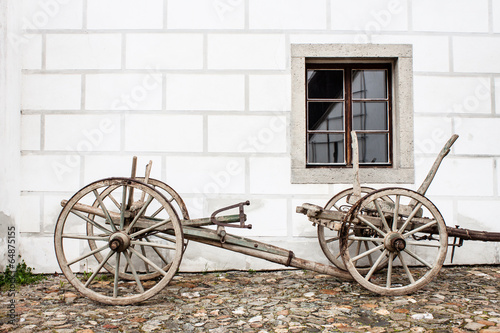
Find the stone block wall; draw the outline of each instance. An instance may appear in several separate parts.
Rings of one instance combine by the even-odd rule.
[[[249,199],[252,203],[248,210],[249,221],[255,228],[236,232],[289,248],[310,258],[322,257],[314,230],[304,217],[295,213],[295,206],[307,201],[322,205],[334,194],[349,185],[299,185],[290,183],[290,140],[289,136],[290,92],[290,45],[296,43],[349,43],[412,44],[414,69],[415,151],[416,184],[407,184],[412,188],[417,188],[441,147],[453,132],[461,136],[443,165],[428,193],[441,210],[448,224],[481,230],[500,231],[496,216],[500,203],[500,104],[500,69],[498,59],[500,51],[500,6],[496,1],[364,0],[352,1],[326,0],[23,0],[19,7],[19,23],[23,29],[13,42],[19,51],[22,75],[19,81],[21,100],[19,176],[20,182],[20,209],[17,218],[21,255],[41,272],[58,270],[52,246],[53,228],[60,208],[59,202],[93,180],[113,176],[129,176],[132,156],[137,155],[141,167],[153,159],[153,175],[174,187],[186,201],[192,217],[203,217],[222,206]],[[221,249],[200,249],[200,245],[190,245],[182,265],[182,270],[270,268],[269,264],[225,252],[223,261],[217,254]],[[466,246],[476,251],[458,249],[454,260],[460,264],[500,263],[500,244],[474,243]],[[197,257],[206,252],[206,259]]]

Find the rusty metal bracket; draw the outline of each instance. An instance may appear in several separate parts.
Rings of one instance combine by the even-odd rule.
[[[290,266],[292,260],[295,256],[293,251],[289,251],[288,256],[287,262],[286,262],[285,266],[288,267]]]
[[[220,241],[223,245],[226,241],[226,236],[227,234],[224,227],[219,225],[218,227],[217,225],[217,232],[216,230],[217,235],[220,237]]]
[[[453,241],[452,248],[450,263],[453,263],[454,256],[456,247],[461,247],[463,244],[463,238],[459,238],[459,241],[457,245],[457,236],[455,236]],[[455,225],[456,229],[459,229],[460,227],[459,225]]]
[[[247,228],[249,229],[253,228],[251,224],[245,224],[246,219],[246,215],[244,212],[244,206],[246,205],[250,205],[250,203],[247,199],[247,201],[232,205],[219,209],[213,212],[211,216],[211,221],[212,223],[221,227]],[[217,220],[216,215],[223,211],[229,210],[234,208],[239,208],[239,224],[233,224],[229,223],[221,222]]]

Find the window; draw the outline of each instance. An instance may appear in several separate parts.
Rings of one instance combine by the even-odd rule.
[[[387,64],[376,65],[348,64],[331,65],[317,64],[306,64],[307,68],[306,93],[306,142],[307,166],[352,166],[351,140],[350,131],[355,130],[358,134],[360,165],[391,165],[390,141],[391,137],[390,125],[391,87],[391,66]]]
[[[292,165],[292,183],[352,183],[353,178],[352,165],[351,130],[356,130],[359,144],[360,172],[361,181],[367,183],[412,183],[414,178],[413,150],[412,65],[411,45],[340,44],[292,44],[292,113],[291,117]]]

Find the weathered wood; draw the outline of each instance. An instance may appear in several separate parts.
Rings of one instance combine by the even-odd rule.
[[[103,218],[107,218],[106,217],[102,209],[88,205],[79,203],[77,203],[73,205],[72,209],[82,212],[99,216]],[[109,211],[109,213],[113,221],[120,221],[120,213]],[[60,204],[63,207],[67,206],[68,200],[62,200]],[[124,213],[124,217],[127,218],[131,216],[131,214],[128,210]]]
[[[359,147],[358,142],[357,135],[355,131],[351,131],[352,145],[351,143],[352,149],[352,160],[354,177],[353,182],[353,192],[347,199],[348,203],[355,204],[361,197],[361,187],[359,171]]]
[[[79,292],[93,300],[112,305],[127,305],[143,301],[159,293],[168,283],[176,273],[180,264],[185,246],[181,225],[176,212],[166,198],[153,188],[141,182],[128,178],[109,178],[88,185],[80,190],[69,200],[63,203],[63,208],[57,221],[54,236],[55,250],[57,259],[62,271],[69,281]],[[131,186],[155,199],[155,206],[162,206],[164,214],[161,221],[166,222],[170,225],[171,237],[159,239],[169,242],[167,244],[150,241],[149,236],[156,237],[156,235],[146,235],[147,228],[129,230],[122,228],[116,231],[95,235],[93,231],[94,224],[87,218],[81,218],[81,222],[76,219],[67,219],[71,214],[79,210],[101,216],[108,215],[98,207],[89,206],[82,203],[94,198],[96,192],[104,198],[116,190],[119,194],[128,193]],[[87,281],[81,281],[73,271],[81,266],[90,255],[94,257],[99,264]],[[104,270],[114,275],[114,282],[110,291],[96,286],[94,278]],[[80,239],[89,246],[91,250],[84,250],[83,254],[74,251],[75,243],[62,241],[67,238]],[[137,288],[128,288],[126,292],[117,286],[120,279],[134,280]],[[158,275],[159,279],[155,280],[151,288],[144,288],[141,281],[146,277]],[[146,267],[146,273],[140,272],[134,268],[131,257]],[[112,224],[115,219],[120,220],[120,213],[111,212],[109,219]],[[145,248],[150,248],[148,256],[155,256],[157,264],[154,259],[147,258]],[[126,204],[122,203],[120,207],[121,212],[126,209]],[[126,265],[120,265],[120,260],[126,260]],[[99,245],[96,245],[95,237],[99,238]],[[168,251],[168,255],[163,255],[164,251]],[[79,228],[79,222],[83,228]],[[78,238],[74,237],[75,232]]]
[[[154,163],[150,160],[148,164],[147,163],[146,168],[144,180],[143,182],[146,184],[148,184],[152,167],[152,163]],[[145,201],[145,197],[146,193],[144,192],[143,191],[140,202],[144,202]]]
[[[262,251],[282,256],[289,256],[290,251],[268,244],[257,241],[251,239],[238,236],[230,234],[226,234],[223,241],[227,244],[231,244],[243,248],[250,248],[258,251]],[[184,237],[187,239],[202,242],[206,240],[221,242],[221,237],[218,235],[216,230],[198,227],[196,228],[183,226]]]
[[[133,192],[134,194],[134,188],[132,187],[130,187],[129,192],[129,194],[127,206],[127,211],[131,207],[134,201],[134,197]],[[133,159],[131,173],[131,179],[135,179],[136,175],[137,163],[137,156],[134,156]]]
[[[333,210],[328,210],[316,205],[306,203],[296,208],[296,213],[301,213],[308,216],[312,222],[323,224],[321,221],[335,221],[341,223],[346,215],[346,213]],[[363,215],[363,218],[367,221],[378,227],[382,226],[382,220],[377,217]],[[418,226],[423,225],[429,222],[428,218],[414,217],[412,219],[413,224]],[[408,216],[411,214],[410,207],[405,207],[402,205],[399,206],[399,216]],[[392,209],[381,210],[388,216],[392,216],[394,212],[394,203],[390,206],[388,205],[385,207],[392,207]],[[377,202],[381,207],[386,204],[390,204],[390,202],[379,200]],[[375,205],[369,202],[366,206],[375,211]],[[351,221],[354,225],[359,223],[359,219],[355,218]]]
[[[455,237],[460,238],[466,240],[479,241],[496,242],[500,242],[500,232],[495,232],[481,231],[459,228],[447,227],[447,232],[450,237]]]
[[[368,235],[377,235],[366,237],[352,233],[347,224],[341,229],[341,251],[344,262],[348,271],[357,282],[369,290],[378,294],[394,296],[403,295],[414,292],[429,283],[438,273],[446,257],[448,242],[448,236],[444,220],[439,211],[425,196],[415,191],[401,188],[386,188],[374,192],[362,198],[356,205],[355,209],[350,210],[345,222],[352,222],[357,216],[359,220],[358,227],[369,230]],[[392,198],[397,204],[400,199],[404,202],[415,201],[417,207],[421,207],[428,225],[420,225],[413,223],[414,219],[424,220],[414,216],[417,210],[405,220],[403,225],[394,226],[386,221],[385,213],[381,211],[373,212],[373,218],[384,222],[378,226],[368,221],[365,211],[368,204],[382,198]],[[383,252],[374,263],[370,263],[371,268],[368,273],[359,269],[356,265],[357,261],[378,250]],[[352,253],[348,249],[350,243],[358,239],[373,242],[376,247]],[[413,259],[426,268],[424,274],[414,276],[408,266]],[[398,273],[393,270],[393,261],[398,258],[405,272],[406,278],[396,280]],[[376,279],[372,279],[373,273],[380,268],[380,263],[388,256],[387,271]],[[427,237],[412,237],[425,232],[427,226],[436,227],[437,232],[432,239],[432,243]],[[399,219],[397,213],[398,209],[395,209],[394,217]],[[427,256],[420,254],[425,252]]]
[[[290,257],[290,251],[283,249],[280,250],[287,252],[285,255],[281,255],[249,247],[227,243],[221,243],[220,241],[204,238],[195,238],[194,240],[198,242],[240,253],[269,261],[275,263],[287,266],[314,271],[323,274],[329,275],[346,280],[352,280],[350,274],[331,265],[327,265],[295,257]],[[184,236],[188,239],[191,236]],[[252,242],[256,241],[248,240]]]
[[[458,138],[458,135],[454,134],[450,138],[440,152],[437,157],[433,165],[427,175],[425,179],[422,183],[417,192],[423,195],[426,193],[435,176],[440,165],[445,156],[447,156],[451,150],[451,147]]]
[[[99,208],[84,204],[76,203],[72,209],[82,212],[99,216],[105,218],[104,212]],[[184,226],[189,226],[194,227],[211,225],[212,223],[210,218],[198,218],[200,219],[181,220],[181,224]],[[161,219],[147,217],[139,218],[135,225],[136,228],[147,228],[161,221]],[[217,221],[224,223],[236,223],[240,221],[240,215],[228,215],[226,216],[221,216],[217,217]],[[120,213],[113,212],[109,212],[111,218],[113,222],[119,223],[120,219]],[[159,231],[164,231],[170,229],[171,225],[167,224],[158,228]],[[124,217],[127,218],[131,217],[131,213],[127,210],[124,214]],[[68,200],[61,200],[61,206],[63,207],[67,204]]]

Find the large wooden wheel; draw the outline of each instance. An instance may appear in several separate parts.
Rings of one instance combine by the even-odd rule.
[[[89,298],[102,303],[124,305],[143,301],[159,293],[169,282],[177,271],[181,261],[184,247],[182,228],[177,213],[167,198],[158,190],[137,180],[126,178],[110,178],[91,183],[76,193],[65,205],[59,216],[54,236],[54,240],[57,259],[62,271],[69,281],[76,289]],[[142,280],[159,277],[147,283]],[[77,274],[73,272],[83,271],[87,274]]]
[[[357,202],[345,217],[341,233],[341,250],[345,266],[355,280],[369,290],[384,295],[402,295],[414,292],[432,280],[437,274],[441,268],[446,256],[448,237],[444,220],[439,211],[432,202],[422,195],[414,191],[400,188],[387,188],[369,194]],[[347,250],[351,241],[362,241],[366,239],[378,246],[355,255]],[[362,271],[356,266],[356,262],[375,252],[380,253],[368,272]],[[379,274],[374,274],[384,260],[387,260]],[[393,203],[386,203],[385,198],[393,199]]]
[[[342,270],[347,270],[342,260],[340,248],[340,231],[335,231],[318,224],[317,231],[318,241],[323,252],[330,262],[338,268]],[[350,188],[338,193],[329,200],[325,206],[325,209],[333,210],[348,213],[352,206],[352,205],[349,201],[350,196],[354,194],[354,189]],[[363,240],[350,240],[348,246],[349,250],[352,255],[357,255],[362,251],[366,251],[374,247],[375,244],[365,239]],[[371,253],[361,260],[355,262],[356,267],[361,271],[368,269],[375,261],[374,257],[377,253]],[[361,195],[363,196],[376,190],[369,187],[361,187]],[[390,198],[384,198],[384,200],[390,202]],[[351,230],[351,234],[355,231]]]
[[[154,179],[148,178],[146,184],[151,186],[165,197],[175,210],[178,216],[182,216],[183,220],[189,220],[189,216],[186,205],[178,193],[172,188],[164,182]],[[159,258],[163,266],[163,270],[167,271],[170,264],[163,256],[157,248],[151,247],[142,244],[138,246],[132,245],[145,256],[149,258]],[[160,277],[161,273],[153,269],[144,261],[138,260],[139,269],[136,272],[140,280],[150,280]],[[165,243],[168,239],[166,241],[166,236],[160,233],[150,233],[148,237],[145,237],[141,240],[151,243]],[[127,202],[133,204],[136,200],[144,201],[145,192],[131,191],[129,189]],[[128,280],[135,280],[131,265],[126,265],[123,271],[120,272],[120,278]],[[116,184],[105,189],[101,193],[101,197],[105,199],[109,196],[113,199],[113,193],[118,187]],[[100,264],[105,259],[99,251],[93,255]],[[93,235],[95,225],[87,224],[87,235]],[[109,272],[113,273],[115,269],[112,265],[105,263],[103,267]],[[98,247],[94,240],[89,240],[89,245],[91,250],[96,250]],[[93,207],[98,208],[100,205],[99,199],[94,201]],[[145,181],[145,177],[133,178],[141,182]],[[116,207],[120,208],[116,200],[112,200]],[[188,241],[184,239],[184,252]],[[94,215],[89,215],[89,218],[94,218]],[[131,258],[135,256],[132,253]]]

